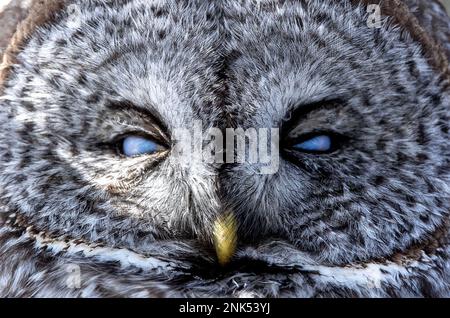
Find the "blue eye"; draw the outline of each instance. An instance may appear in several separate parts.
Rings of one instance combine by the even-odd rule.
[[[313,152],[326,152],[331,150],[332,146],[332,141],[330,137],[331,136],[324,135],[320,135],[312,138],[301,143],[294,145],[294,148],[298,150]]]
[[[133,157],[140,156],[146,154],[152,154],[159,151],[161,146],[155,142],[140,136],[130,136],[123,139],[122,150],[123,154],[128,157]]]

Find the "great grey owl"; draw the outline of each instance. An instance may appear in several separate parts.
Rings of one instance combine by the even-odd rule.
[[[449,225],[450,199],[450,122],[449,19],[439,1],[361,0],[40,0],[34,2],[28,17],[20,24],[4,56],[1,72],[0,132],[0,296],[19,297],[186,297],[359,297],[450,296]],[[180,138],[196,131],[200,123],[201,132],[215,127],[229,144],[226,130],[278,131],[259,144],[256,150],[276,145],[269,154],[277,160],[276,172],[261,173],[261,163],[249,161],[251,149],[238,160],[198,160],[179,149],[182,142],[206,148],[217,145],[219,138],[198,141]],[[229,147],[215,153],[230,158]],[[244,146],[250,144],[250,137],[245,135]]]

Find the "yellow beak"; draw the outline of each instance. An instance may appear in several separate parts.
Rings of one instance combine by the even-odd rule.
[[[237,223],[234,214],[230,212],[226,212],[217,219],[214,224],[214,243],[217,256],[219,264],[223,266],[227,265],[230,261],[235,253],[237,242]]]

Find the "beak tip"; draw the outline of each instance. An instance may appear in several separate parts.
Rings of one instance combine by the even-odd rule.
[[[237,243],[237,223],[234,216],[231,212],[228,212],[218,218],[214,224],[214,244],[217,256],[218,262],[223,267],[227,265],[231,260],[235,252]]]

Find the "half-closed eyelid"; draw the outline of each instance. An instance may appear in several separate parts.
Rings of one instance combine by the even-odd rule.
[[[135,125],[128,125],[121,123],[125,127],[124,132],[121,132],[112,136],[109,143],[114,144],[120,142],[124,139],[130,136],[135,136],[153,140],[159,144],[165,147],[170,147],[170,142],[163,136],[160,133],[150,130],[143,129],[142,127]]]
[[[144,116],[148,118],[162,129],[167,130],[167,127],[161,117],[153,106],[149,106],[150,109],[137,105],[129,101],[109,101],[106,105],[109,109],[119,111],[134,111],[140,113]]]
[[[168,149],[170,148],[170,145],[166,143],[164,139],[160,139],[158,135],[149,134],[142,130],[134,130],[136,131],[131,131],[116,135],[112,139],[109,144],[114,150],[120,154],[122,154],[122,149],[124,141],[128,138],[132,137],[150,141],[156,144],[159,150]]]
[[[281,124],[281,132],[283,136],[287,136],[299,125],[301,121],[307,118],[308,114],[317,111],[325,109],[334,109],[339,108],[344,106],[345,104],[344,100],[340,98],[335,98],[331,99],[326,99],[319,101],[306,104],[297,105],[299,104],[293,104],[289,109],[286,115]]]
[[[317,152],[325,152],[329,151],[333,147],[332,142],[333,142],[331,137],[327,135],[318,135],[307,140],[296,144],[294,146],[295,149],[306,151]]]
[[[157,140],[160,143],[166,146],[170,145],[171,142],[168,128],[157,112],[154,107],[150,106],[150,109],[145,108],[127,101],[110,101],[105,106],[116,112],[117,116],[113,120],[115,124],[122,126],[121,130],[126,132],[124,132],[112,137],[113,141],[116,140],[122,136],[127,135],[137,134],[141,136],[147,136]],[[128,118],[139,117],[139,120],[135,121]]]
[[[322,154],[332,153],[345,146],[350,137],[331,131],[317,130],[312,132],[306,133],[294,138],[288,138],[284,139],[282,145],[283,149],[290,151],[299,152]]]

